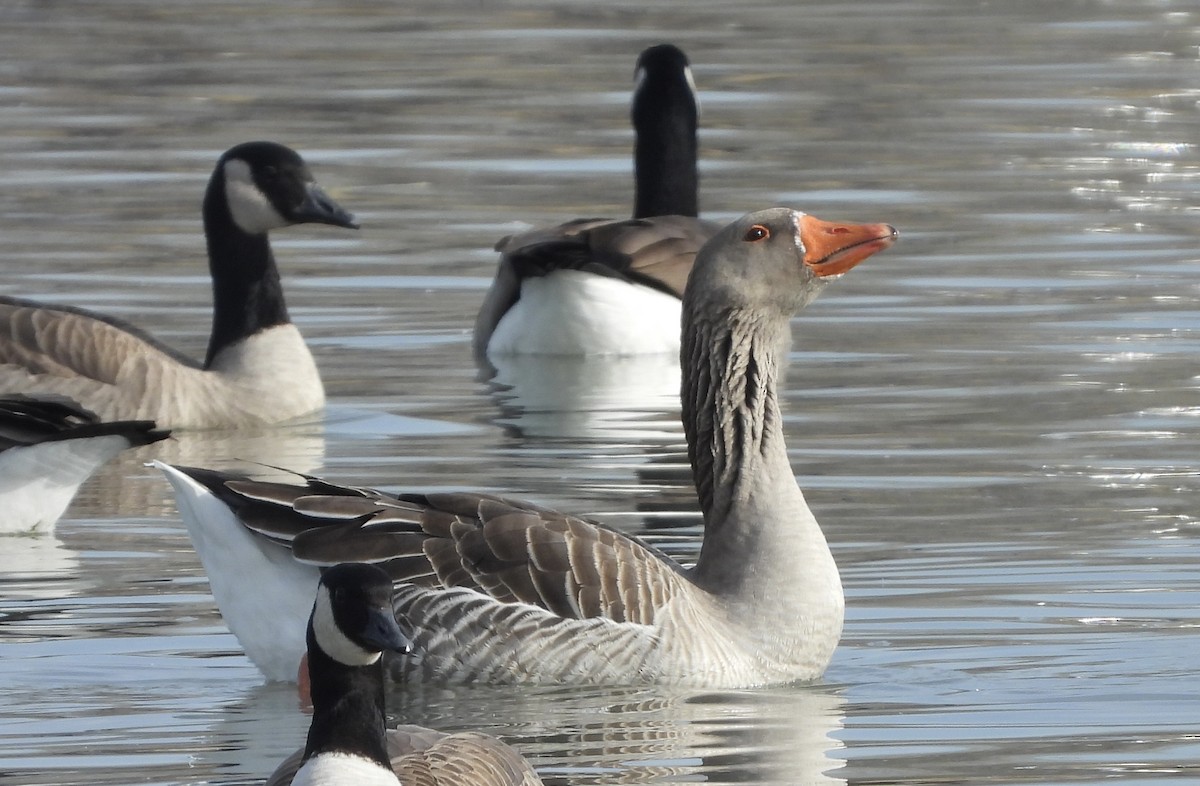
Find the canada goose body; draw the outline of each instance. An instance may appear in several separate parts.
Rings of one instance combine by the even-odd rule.
[[[823,534],[794,479],[783,438],[782,417],[776,383],[792,315],[815,297],[826,283],[896,239],[891,226],[835,224],[780,207],[746,215],[717,234],[700,252],[683,300],[682,385],[683,422],[706,534],[696,566],[684,567],[633,536],[539,506],[478,493],[392,494],[309,478],[306,484],[263,483],[210,471],[161,466],[174,486],[178,503],[230,628],[269,677],[287,680],[302,651],[280,652],[283,642],[260,636],[252,624],[233,619],[264,585],[286,582],[291,574],[270,567],[291,553],[293,570],[316,572],[316,566],[350,559],[380,564],[396,581],[395,612],[413,625],[420,659],[394,657],[390,665],[397,676],[450,682],[639,684],[658,683],[730,688],[811,680],[822,675],[840,635],[844,603],[838,571]],[[260,566],[253,581],[201,544],[214,540],[257,543]],[[226,610],[222,596],[243,603]]]
[[[495,247],[501,254],[498,272],[477,317],[474,338],[476,355],[621,355],[678,351],[679,301],[696,252],[720,226],[697,218],[697,103],[690,68],[684,52],[666,43],[643,51],[638,59],[631,115],[635,129],[635,203],[632,220],[581,219],[504,238]]]
[[[84,481],[98,468],[122,450],[152,443],[165,438],[169,432],[156,430],[152,421],[102,422],[94,415],[65,400],[42,400],[23,397],[0,398],[0,532],[9,533],[48,527],[60,518]]]
[[[106,420],[154,420],[163,428],[223,428],[283,422],[316,411],[324,405],[324,389],[310,350],[289,318],[268,236],[269,230],[309,221],[353,228],[353,219],[318,187],[302,159],[291,149],[270,142],[251,142],[231,148],[219,159],[204,198],[203,213],[214,296],[213,328],[205,361],[198,363],[125,322],[75,308],[10,297],[0,297],[0,392],[66,396]]]
[[[541,783],[531,767],[510,747],[490,736],[472,732],[449,734],[414,726],[387,731],[382,652],[409,653],[411,644],[394,617],[391,604],[392,584],[388,575],[377,567],[361,564],[340,564],[327,569],[321,579],[307,628],[307,666],[314,715],[305,747],[284,761],[268,779],[267,786],[534,786]]]

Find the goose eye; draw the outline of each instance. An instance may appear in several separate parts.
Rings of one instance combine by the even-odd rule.
[[[751,227],[746,233],[742,239],[748,242],[754,242],[769,239],[771,235],[770,230],[764,225],[759,224]]]

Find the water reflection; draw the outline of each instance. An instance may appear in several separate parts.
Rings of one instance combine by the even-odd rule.
[[[68,512],[68,517],[159,516],[173,515],[174,507],[169,490],[160,473],[142,466],[147,462],[155,459],[174,464],[218,468],[249,473],[263,477],[284,476],[276,467],[299,472],[316,472],[324,465],[326,444],[324,422],[312,422],[284,427],[205,431],[176,431],[166,440],[136,451],[126,451],[96,473],[82,488]]]
[[[476,729],[501,737],[529,758],[547,784],[645,784],[671,782],[741,783],[828,786],[846,783],[836,772],[843,764],[843,746],[835,736],[842,727],[845,701],[834,689],[807,687],[725,693],[667,693],[652,689],[535,689],[518,693],[482,687],[455,690],[415,686],[394,686],[388,697],[390,723],[413,723],[448,731]],[[293,685],[256,687],[220,710],[221,718],[200,736],[201,745],[193,753],[197,770],[225,773],[222,783],[240,783],[262,778],[303,742],[310,718],[299,709]]]
[[[233,445],[201,435],[168,459],[228,466],[231,459],[318,470],[376,486],[500,489],[619,522],[643,506],[656,539],[661,518],[680,517],[667,546],[687,560],[698,542],[673,384],[573,410],[550,398],[582,378],[577,370],[526,386],[535,373],[510,369],[482,396],[469,361],[469,328],[496,263],[492,244],[522,219],[548,224],[586,213],[625,215],[630,185],[626,85],[633,56],[646,45],[672,39],[693,55],[702,94],[702,210],[721,218],[780,201],[835,218],[887,219],[905,234],[893,255],[845,279],[803,315],[784,411],[793,464],[836,553],[848,594],[846,634],[828,674],[830,713],[805,744],[774,727],[791,722],[786,698],[734,695],[729,725],[720,700],[662,700],[643,694],[530,699],[499,694],[426,695],[428,721],[514,732],[556,779],[574,784],[635,780],[799,783],[826,758],[849,783],[1177,782],[1196,773],[1198,595],[1196,522],[1197,278],[1196,8],[1183,0],[841,3],[824,0],[738,5],[708,0],[638,5],[543,3],[484,4],[167,4],[130,0],[118,3],[11,3],[1,8],[0,204],[7,291],[121,315],[194,356],[209,328],[211,292],[202,271],[196,196],[216,152],[244,138],[276,138],[302,149],[364,221],[353,239],[285,238],[283,275],[293,316],[311,340],[330,392],[329,422],[298,444]],[[222,625],[161,478],[122,455],[88,483],[52,538],[19,542],[17,573],[3,582],[0,755],[14,783],[251,783],[266,774],[306,725],[285,696],[257,700],[259,677]],[[449,424],[445,430],[386,419],[340,422],[345,407]],[[608,374],[570,392],[583,399],[606,386]],[[806,748],[817,765],[787,762]]]
[[[600,439],[612,441],[657,441],[682,435],[679,414],[680,369],[677,357],[670,354],[621,357],[583,357],[519,356],[491,359],[494,371],[490,384],[499,412],[496,422],[515,435],[535,437]]]
[[[6,605],[7,614],[21,613],[11,604],[22,600],[59,597],[69,590],[72,578],[79,569],[79,554],[64,545],[51,530],[31,533],[7,534],[0,536],[0,601]]]

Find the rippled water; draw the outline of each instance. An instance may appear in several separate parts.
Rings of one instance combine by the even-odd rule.
[[[287,687],[265,686],[222,625],[163,481],[140,466],[149,456],[231,466],[259,460],[374,485],[502,489],[643,532],[686,560],[699,542],[669,362],[505,368],[496,382],[482,381],[470,359],[469,328],[494,264],[493,241],[512,230],[581,215],[624,215],[630,206],[628,100],[633,59],[644,45],[670,39],[690,53],[702,95],[702,210],[715,219],[782,202],[824,217],[895,223],[903,240],[834,286],[798,320],[786,397],[793,464],[841,564],[849,602],[845,638],[821,685],[713,695],[644,690],[406,689],[392,696],[397,717],[447,728],[487,728],[517,743],[552,783],[1150,783],[1198,776],[1200,591],[1196,464],[1200,167],[1200,11],[1183,0],[1036,2],[517,3],[29,2],[0,8],[0,234],[6,291],[124,315],[184,350],[202,354],[210,315],[197,205],[213,161],[226,146],[271,137],[302,150],[325,186],[363,221],[360,233],[302,226],[275,237],[292,313],[316,351],[332,399],[325,423],[302,430],[187,436],[114,462],[92,481],[51,536],[5,538],[0,547],[0,778],[9,783],[254,783],[301,741],[307,722]]]

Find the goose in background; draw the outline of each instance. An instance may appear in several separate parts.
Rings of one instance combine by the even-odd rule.
[[[683,299],[682,419],[705,531],[697,564],[686,568],[634,536],[543,507],[482,493],[394,494],[307,477],[307,483],[266,483],[219,472],[158,464],[174,487],[178,508],[208,575],[213,594],[230,629],[269,680],[294,679],[304,646],[289,630],[305,612],[296,609],[322,566],[350,560],[379,564],[396,581],[395,612],[414,627],[420,658],[394,657],[389,666],[400,679],[493,683],[672,684],[721,689],[816,680],[822,674],[841,635],[844,602],[839,573],[823,534],[794,478],[784,440],[778,377],[794,314],[815,298],[828,282],[896,240],[896,231],[886,224],[833,224],[791,209],[775,208],[748,214],[722,230],[700,250]]]
[[[697,251],[721,226],[698,219],[697,120],[698,110],[694,82],[686,55],[674,45],[663,44],[645,49],[638,58],[631,114],[636,138],[634,157],[635,201],[632,220],[581,219],[504,238],[495,246],[501,254],[498,271],[478,315],[473,334],[476,357],[520,355],[625,355],[679,351],[679,302]]]
[[[64,399],[42,399],[15,396],[0,398],[0,533],[24,532],[53,525],[63,514],[83,483],[97,469],[122,450],[150,444],[166,438],[170,432],[156,429],[153,421],[127,421],[103,422],[95,415]]]
[[[283,422],[317,411],[324,405],[324,389],[312,355],[296,327],[290,321],[268,235],[269,230],[296,224],[317,223],[353,228],[357,225],[316,183],[301,156],[285,146],[269,142],[249,142],[234,147],[219,157],[202,205],[214,299],[213,328],[203,365],[121,320],[75,308],[12,297],[0,297],[0,392],[69,397],[104,420],[154,420],[162,428],[226,428]]]
[[[391,605],[392,581],[382,569],[367,564],[338,564],[323,573],[307,627],[307,669],[314,713],[305,747],[285,760],[267,780],[267,786],[384,786],[534,786],[542,783],[528,763],[511,747],[488,735],[472,732],[449,734],[413,725],[387,731],[383,651],[410,653],[411,643],[396,621]]]

